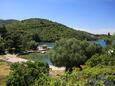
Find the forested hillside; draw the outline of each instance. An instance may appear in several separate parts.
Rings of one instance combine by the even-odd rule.
[[[60,39],[61,38],[74,38],[72,37],[82,40],[86,39],[87,40],[92,40],[92,36],[89,33],[82,31],[75,30],[64,25],[54,22],[50,21],[50,20],[35,18],[30,18],[32,19],[20,20],[22,21],[15,20],[11,19],[13,20],[0,20],[0,24],[4,24],[7,30],[12,32],[13,30],[13,32],[18,30],[19,31],[25,31],[32,35],[33,39],[38,42],[42,41],[53,42]]]
[[[0,46],[1,44],[0,49],[0,54],[5,53],[3,52],[7,49],[10,53],[11,52],[17,51],[16,52],[28,50],[32,49],[36,49],[36,46],[37,48],[39,42],[54,42],[59,40],[60,39],[65,38],[69,39],[70,38],[75,38],[81,40],[93,40],[93,38],[91,34],[86,32],[82,31],[75,30],[64,25],[54,22],[53,22],[49,20],[36,18],[30,18],[32,19],[20,20],[21,21],[12,19],[8,20],[0,20]]]

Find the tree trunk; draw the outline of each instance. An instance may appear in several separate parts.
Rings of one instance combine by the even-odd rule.
[[[66,67],[66,72],[72,72],[73,71],[72,67]]]
[[[79,64],[78,66],[80,69],[81,71],[82,69],[82,68]]]

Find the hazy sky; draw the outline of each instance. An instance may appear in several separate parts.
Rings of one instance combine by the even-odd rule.
[[[0,0],[0,19],[19,19],[36,18],[43,18],[52,20],[66,25],[70,27],[72,27],[76,29],[79,29],[95,33],[105,33],[110,32],[114,33],[115,31],[115,0]]]

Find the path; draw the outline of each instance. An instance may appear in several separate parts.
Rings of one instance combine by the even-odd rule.
[[[16,55],[6,54],[8,55],[2,55],[4,56],[0,57],[0,60],[3,60],[4,61],[13,63],[18,62],[25,62],[29,61],[29,60],[17,57]],[[65,67],[58,67],[51,65],[49,65],[49,68],[53,71],[64,71],[65,69]]]
[[[20,58],[19,58],[15,55],[8,54],[6,55],[5,55],[2,57],[0,59],[4,61],[13,63],[18,62],[24,62],[28,61],[28,60]]]

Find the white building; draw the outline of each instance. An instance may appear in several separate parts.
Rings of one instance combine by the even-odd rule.
[[[42,53],[46,53],[48,48],[47,49],[47,45],[39,45],[37,48],[38,51]]]

